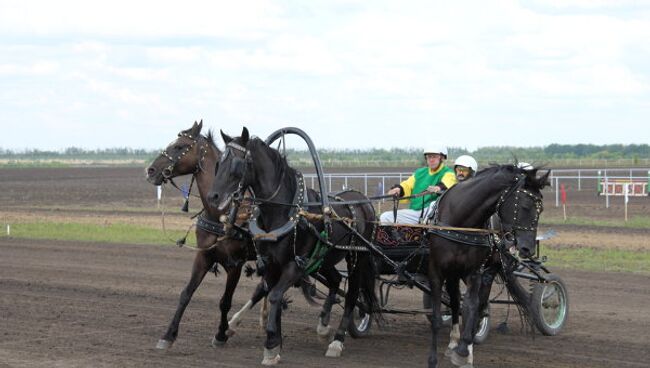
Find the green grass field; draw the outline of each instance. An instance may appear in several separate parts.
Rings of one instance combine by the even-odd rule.
[[[623,219],[617,219],[601,220],[590,218],[573,217],[569,218],[565,221],[562,217],[555,217],[541,216],[540,221],[540,225],[559,225],[564,224],[582,226],[620,227],[627,228],[643,228],[647,229],[650,228],[650,217],[640,216],[630,217],[626,223]]]
[[[175,241],[183,236],[186,232],[177,230],[169,230],[165,233],[159,228],[148,227],[117,223],[106,225],[49,222],[18,223],[11,226],[11,236],[19,238],[48,239],[59,240],[143,244],[166,245],[175,245]],[[606,250],[587,248],[564,248],[544,246],[542,242],[541,255],[547,255],[549,267],[559,267],[598,271],[630,272],[650,274],[650,251]],[[195,245],[196,241],[192,230],[187,240],[187,245]],[[3,230],[3,236],[7,236]]]
[[[650,274],[650,251],[639,251],[617,250],[586,248],[559,248],[542,246],[540,253],[548,257],[547,265],[551,268],[558,267],[596,271],[619,272],[628,272]]]
[[[12,237],[22,238],[43,239],[78,241],[143,244],[173,245],[176,240],[184,236],[185,232],[177,230],[168,230],[164,233],[162,229],[134,225],[117,223],[106,225],[83,224],[75,223],[35,222],[33,223],[21,223],[12,225],[10,230]],[[187,243],[191,245],[197,244],[192,230],[187,239]],[[7,236],[5,231],[3,236]]]

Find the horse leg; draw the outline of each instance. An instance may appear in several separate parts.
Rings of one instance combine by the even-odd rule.
[[[463,326],[461,338],[457,347],[453,351],[451,357],[452,363],[458,366],[469,367],[473,367],[473,339],[477,329],[478,317],[479,292],[481,284],[481,273],[477,271],[467,277],[467,291],[463,303]]]
[[[488,310],[489,300],[491,289],[495,276],[499,269],[499,265],[494,264],[489,267],[485,269],[481,277],[481,283],[479,293],[479,303],[478,310],[480,314],[479,316],[479,320],[484,317],[488,315]]]
[[[240,263],[233,267],[227,269],[227,277],[226,286],[220,302],[220,311],[221,313],[220,324],[217,332],[213,338],[212,343],[213,346],[224,345],[230,335],[227,334],[229,324],[228,323],[227,315],[231,308],[233,295],[241,275],[241,270],[244,263]]]
[[[234,314],[232,318],[228,323],[229,328],[226,332],[227,336],[232,336],[236,332],[233,327],[237,327],[240,324],[244,314],[249,310],[253,308],[260,300],[268,295],[268,287],[265,281],[263,279],[257,286],[251,298],[239,311]],[[264,304],[266,306],[266,298]]]
[[[282,301],[285,292],[301,278],[302,274],[295,262],[289,262],[282,271],[277,283],[271,289],[269,293],[268,300],[270,306],[268,322],[266,327],[267,337],[264,350],[262,365],[276,365],[280,360],[280,353],[282,341],[281,324]]]
[[[431,293],[432,310],[431,331],[432,335],[430,348],[430,352],[428,360],[428,368],[437,368],[437,338],[439,330],[442,324],[441,307],[442,281],[442,277],[430,265],[429,270],[429,277]]]
[[[268,299],[265,295],[261,308],[260,307],[259,322],[259,327],[263,330],[265,329],[268,322]]]
[[[177,337],[181,318],[194,293],[204,278],[210,268],[214,262],[211,256],[203,251],[201,251],[196,254],[193,265],[190,279],[188,283],[181,293],[176,311],[172,320],[170,323],[166,332],[157,343],[156,348],[159,349],[169,349],[175,341]]]
[[[317,335],[324,338],[328,338],[332,328],[329,326],[331,315],[332,306],[336,301],[338,289],[343,276],[333,267],[323,267],[319,272],[325,277],[328,283],[327,287],[329,288],[328,296],[324,302],[319,318],[317,329]]]
[[[460,302],[459,279],[455,278],[453,279],[448,279],[445,284],[447,292],[449,296],[450,302],[450,306],[452,313],[452,323],[450,335],[450,341],[447,348],[445,352],[445,356],[448,357],[450,356],[454,348],[457,346],[460,339],[459,318],[460,306]]]
[[[348,287],[344,304],[344,313],[333,340],[328,347],[326,354],[327,357],[340,357],[344,348],[343,344],[354,309],[358,304],[361,288],[363,283],[366,299],[371,311],[375,306],[374,298],[369,297],[374,291],[374,274],[372,260],[370,253],[354,253],[348,256],[346,260],[348,265]],[[353,260],[351,257],[357,257]],[[365,277],[368,279],[361,280]],[[367,288],[372,290],[365,290]]]

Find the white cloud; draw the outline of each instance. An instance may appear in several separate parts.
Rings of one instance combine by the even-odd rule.
[[[648,8],[633,2],[582,1],[532,2],[446,2],[338,1],[297,3],[277,1],[216,2],[118,1],[103,3],[64,0],[56,3],[29,1],[0,3],[0,75],[6,90],[0,94],[1,119],[43,121],[63,127],[80,121],[110,123],[89,131],[87,139],[105,147],[123,144],[94,137],[99,130],[164,127],[146,142],[153,148],[193,120],[205,117],[206,125],[238,131],[244,122],[264,133],[283,125],[302,124],[323,146],[336,147],[354,144],[369,146],[423,146],[432,135],[456,136],[458,131],[465,133],[464,144],[471,146],[490,144],[517,144],[517,137],[506,143],[490,130],[516,131],[521,122],[545,124],[535,141],[553,143],[553,128],[578,121],[596,125],[615,115],[615,110],[625,111],[627,119],[644,125],[650,96],[650,20]],[[597,128],[574,139],[605,139]],[[1,148],[21,141],[2,136]],[[386,134],[396,126],[414,134]],[[494,128],[481,130],[482,122]],[[353,140],[365,134],[367,140]],[[631,133],[629,141],[640,139]]]
[[[118,36],[131,37],[190,36],[206,36],[221,37],[236,34],[238,38],[253,39],[263,37],[265,31],[280,28],[282,24],[278,17],[278,7],[268,0],[249,0],[232,2],[189,0],[183,2],[144,0],[139,1],[115,0],[108,2],[91,2],[80,0],[43,1],[33,0],[25,0],[18,2],[3,2],[0,6],[0,29],[5,33],[14,33],[44,35],[58,35],[62,34]]]
[[[58,63],[50,61],[40,61],[25,65],[13,64],[0,64],[0,76],[4,75],[7,76],[42,76],[56,73],[59,69]]]

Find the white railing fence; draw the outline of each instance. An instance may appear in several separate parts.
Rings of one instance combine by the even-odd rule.
[[[603,183],[610,183],[619,181],[638,182],[647,182],[650,188],[650,168],[620,168],[618,169],[560,169],[552,170],[550,178],[551,186],[549,190],[555,194],[556,206],[559,206],[560,192],[559,188],[562,183],[568,188],[579,191],[592,190],[596,193],[601,191]],[[394,185],[408,178],[412,174],[408,172],[386,173],[378,172],[371,173],[324,173],[326,192],[336,192],[348,189],[356,189],[369,196],[375,196],[383,194]],[[315,174],[305,174],[305,180],[308,186],[314,189],[318,189],[318,181]]]

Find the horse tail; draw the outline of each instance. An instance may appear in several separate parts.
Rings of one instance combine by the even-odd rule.
[[[358,257],[357,270],[360,279],[359,283],[360,287],[360,294],[362,301],[359,306],[363,312],[371,314],[377,322],[383,322],[382,307],[376,292],[376,282],[378,275],[378,270],[374,258],[370,252],[360,252]]]
[[[522,323],[522,327],[526,331],[530,330],[530,331],[534,336],[535,330],[534,322],[531,317],[532,315],[530,299],[530,295],[526,289],[521,285],[517,277],[514,273],[517,263],[513,260],[509,262],[509,260],[503,260],[505,261],[499,269],[499,273],[504,282],[508,292],[514,301],[521,318]],[[508,256],[504,256],[502,258],[508,258]]]
[[[310,306],[320,306],[320,303],[317,302],[315,298],[323,299],[318,297],[316,287],[313,282],[309,281],[309,277],[306,276],[300,280],[300,288],[303,295],[305,299]]]

